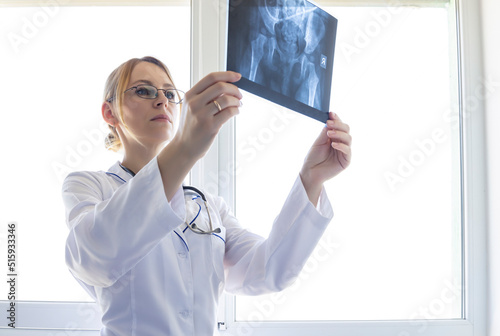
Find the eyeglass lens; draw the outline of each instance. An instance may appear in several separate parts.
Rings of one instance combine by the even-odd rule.
[[[157,97],[158,93],[158,89],[152,86],[146,85],[140,85],[142,86],[137,86],[136,90],[136,94],[141,97],[144,98],[149,99],[153,99]],[[182,99],[176,99],[176,94],[178,94],[178,91],[174,90],[162,90],[160,91],[164,91],[165,95],[170,102],[176,103],[180,101],[182,101]]]

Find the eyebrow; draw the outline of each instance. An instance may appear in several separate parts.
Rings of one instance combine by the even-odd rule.
[[[153,86],[155,86],[151,81],[143,79],[140,79],[131,84],[133,86],[140,83],[144,83]],[[162,87],[166,88],[173,88],[175,87],[171,84],[169,83],[165,83],[162,86]]]

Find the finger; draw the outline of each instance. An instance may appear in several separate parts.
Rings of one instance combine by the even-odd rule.
[[[232,96],[222,96],[217,99],[218,106],[216,106],[216,113],[215,111],[214,118],[215,122],[219,125],[219,128],[227,121],[231,118],[239,113],[239,107],[241,107],[241,102],[239,99]],[[220,109],[219,111],[219,107],[220,105]],[[217,104],[213,103],[215,105]]]
[[[214,115],[221,112],[223,110],[227,108],[233,107],[238,108],[242,106],[240,99],[237,98],[233,96],[224,95],[210,102],[209,107],[214,109]]]
[[[332,141],[333,142],[340,142],[350,146],[352,141],[352,139],[351,135],[345,132],[337,131],[333,130],[329,130],[327,133],[327,135]]]
[[[347,145],[339,142],[332,142],[331,146],[336,150],[340,151],[341,152],[345,155],[345,159],[349,162],[351,157],[351,150],[350,146]]]
[[[189,97],[186,93],[186,98],[185,100],[189,105],[194,113],[205,111],[210,111],[209,115],[213,115],[220,112],[217,104],[213,102],[216,101],[221,106],[220,111],[225,107],[230,106],[230,104],[224,104],[227,102],[227,98],[222,97],[231,97],[235,100],[239,101],[242,97],[241,93],[235,85],[227,83],[218,82],[213,85],[200,94],[195,96],[191,96]],[[234,106],[239,106],[242,104],[238,103]]]
[[[334,119],[336,120],[328,120],[326,124],[326,125],[329,130],[333,130],[340,131],[348,133],[350,132],[350,128],[348,124],[344,123],[339,119]]]
[[[336,120],[341,121],[340,116],[339,118],[338,114],[335,113],[331,111],[329,113],[329,120],[333,120],[334,121]]]
[[[214,119],[219,128],[226,122],[231,118],[236,115],[239,114],[239,108],[235,107],[229,107],[222,110],[216,114],[214,115]]]
[[[222,72],[215,72],[211,73],[203,78],[196,84],[192,88],[189,92],[191,94],[196,95],[201,93],[214,84],[218,82],[231,82],[229,83],[235,82],[241,79],[241,74],[231,71],[226,71]]]
[[[329,114],[329,120],[333,121],[334,122],[342,122],[341,118],[335,113],[330,111]]]
[[[210,103],[214,100],[226,95],[235,97],[241,100],[242,95],[239,89],[236,85],[228,83],[222,82],[218,82],[209,87],[203,92],[199,95],[200,101],[206,104]]]

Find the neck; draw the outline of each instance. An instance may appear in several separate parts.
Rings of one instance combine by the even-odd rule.
[[[136,174],[147,164],[156,156],[157,156],[163,147],[163,145],[155,146],[154,148],[150,147],[145,147],[138,144],[124,144],[125,152],[124,157],[122,161],[122,165],[134,172]]]

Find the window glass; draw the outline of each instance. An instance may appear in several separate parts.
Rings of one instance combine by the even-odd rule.
[[[5,241],[8,222],[17,222],[18,300],[67,301],[91,300],[70,274],[64,262],[64,247],[68,230],[66,226],[61,195],[61,184],[68,172],[79,170],[106,170],[122,157],[105,149],[103,140],[109,131],[101,116],[101,106],[104,86],[107,76],[120,64],[133,57],[155,56],[167,64],[178,88],[189,89],[190,69],[190,10],[188,6],[137,7],[133,6],[113,7],[60,7],[51,3],[44,7],[0,8],[0,71],[2,79],[0,83],[0,109],[3,118],[0,127],[2,162],[0,169],[0,208],[2,251],[6,251]],[[0,283],[0,293],[8,293],[6,281]]]
[[[332,7],[326,9],[339,20],[333,75],[331,107],[351,128],[353,154],[351,166],[343,173],[325,184],[335,215],[323,237],[296,282],[288,289],[280,293],[259,297],[236,297],[236,321],[445,319],[462,317],[461,280],[462,276],[460,150],[455,27],[452,18],[455,10],[452,5],[442,4],[431,7]],[[298,174],[307,151],[323,127],[319,122],[282,108],[244,92],[244,105],[236,121],[236,215],[254,232],[267,236],[272,224]]]

